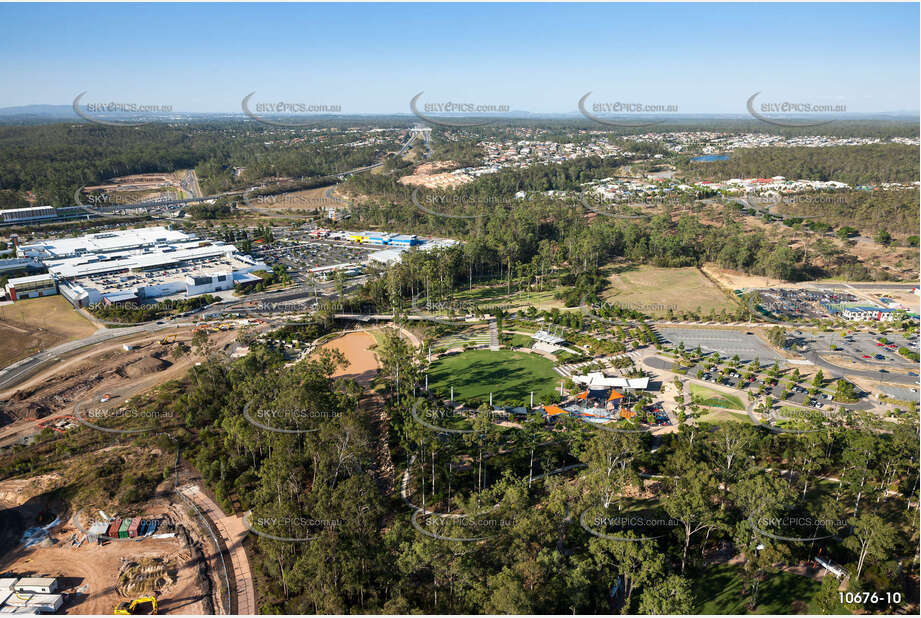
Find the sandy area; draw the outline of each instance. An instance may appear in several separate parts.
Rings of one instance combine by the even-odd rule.
[[[354,379],[363,386],[368,386],[376,374],[380,363],[371,348],[376,343],[374,337],[365,332],[352,332],[325,343],[321,347],[325,349],[334,349],[342,352],[349,364],[345,367],[339,368],[333,377],[344,377]]]

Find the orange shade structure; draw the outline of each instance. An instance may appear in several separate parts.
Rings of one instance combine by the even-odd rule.
[[[619,393],[612,389],[607,401],[610,401],[622,398],[624,397],[624,395]]]
[[[561,414],[566,414],[567,412],[561,408],[557,406],[553,405],[548,405],[543,408],[545,412],[548,416],[555,416]]]

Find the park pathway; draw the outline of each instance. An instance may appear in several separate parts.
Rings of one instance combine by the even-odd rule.
[[[499,344],[498,331],[497,324],[495,320],[491,320],[489,324],[490,344],[489,349],[495,351],[499,350]]]

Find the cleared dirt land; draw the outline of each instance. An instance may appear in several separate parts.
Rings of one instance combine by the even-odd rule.
[[[257,208],[282,211],[287,209],[312,211],[344,207],[345,203],[339,200],[328,197],[327,193],[332,187],[326,186],[307,190],[295,191],[275,195],[261,196],[255,195],[247,197],[251,204]]]
[[[93,334],[97,329],[70,305],[63,297],[55,295],[41,298],[23,300],[0,306],[0,367],[4,367],[16,361],[56,345]]]
[[[730,310],[736,306],[721,290],[694,267],[680,268],[661,268],[643,265],[634,267],[620,268],[608,278],[611,285],[604,295],[606,301],[633,309],[657,317],[663,317],[670,307],[673,312],[694,311],[699,309],[706,314],[712,309],[718,312],[723,309]]]
[[[51,528],[46,539],[29,547],[15,539],[0,556],[0,572],[60,578],[61,591],[66,596],[61,614],[111,614],[117,602],[154,593],[158,596],[160,613],[203,614],[205,593],[199,574],[199,556],[178,534],[175,538],[109,541],[101,545],[83,542],[78,548],[72,541],[83,537],[83,532],[72,522],[72,514],[53,497],[53,490],[67,484],[64,474],[54,473],[26,479],[13,479],[0,482],[0,520],[17,534],[25,526],[41,524],[54,515],[60,516],[60,524]],[[166,498],[155,498],[142,505],[140,511],[148,516],[169,519],[196,534],[196,524],[185,511]],[[129,571],[132,565],[140,565],[147,577]],[[4,534],[4,543],[13,540]]]
[[[325,343],[321,347],[325,349],[334,349],[342,352],[349,364],[345,367],[339,368],[333,376],[354,379],[363,386],[368,386],[376,374],[379,366],[378,360],[372,349],[376,342],[373,336],[365,332],[352,332]]]

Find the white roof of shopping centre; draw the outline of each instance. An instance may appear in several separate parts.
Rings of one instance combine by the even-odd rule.
[[[217,243],[201,246],[196,242],[157,248],[145,253],[134,252],[102,255],[94,254],[46,262],[49,271],[60,278],[71,278],[122,270],[141,270],[161,268],[176,263],[188,260],[196,260],[220,256],[232,256],[241,262],[238,268],[244,268],[257,263],[247,256],[236,253],[236,248],[232,245]]]
[[[21,254],[29,255],[36,253],[41,257],[48,259],[62,258],[83,253],[104,253],[137,248],[145,246],[194,241],[197,237],[177,230],[169,230],[162,226],[145,228],[110,231],[70,238],[44,240],[19,247]]]

